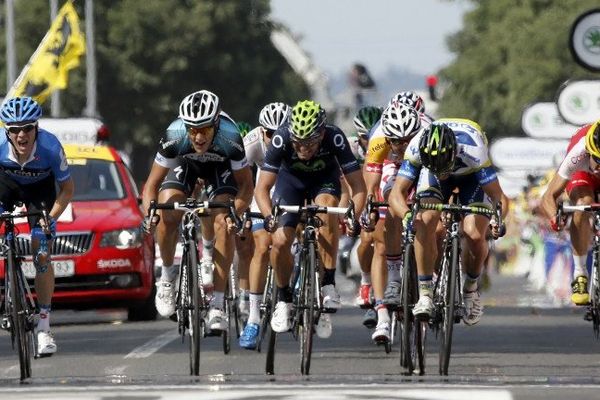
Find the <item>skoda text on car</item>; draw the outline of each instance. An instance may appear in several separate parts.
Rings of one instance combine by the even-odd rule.
[[[129,320],[150,320],[156,317],[154,302],[154,243],[152,237],[141,230],[143,217],[138,204],[139,193],[130,172],[115,149],[105,146],[71,145],[67,143],[64,147],[75,184],[75,193],[71,203],[57,222],[57,236],[53,243],[52,258],[56,280],[56,288],[52,301],[54,307],[80,309],[95,307],[127,307]],[[20,234],[18,242],[22,253],[26,255],[22,266],[28,278],[35,277],[35,271],[31,257],[29,227],[24,223],[19,225]]]

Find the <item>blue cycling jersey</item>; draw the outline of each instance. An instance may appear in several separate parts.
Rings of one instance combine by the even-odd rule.
[[[48,177],[52,174],[57,182],[62,182],[70,178],[70,172],[65,154],[61,144],[57,137],[51,133],[43,129],[39,128],[38,134],[30,157],[26,162],[21,165],[15,156],[13,148],[6,135],[0,134],[0,168],[12,179],[19,184],[26,185],[38,182]]]

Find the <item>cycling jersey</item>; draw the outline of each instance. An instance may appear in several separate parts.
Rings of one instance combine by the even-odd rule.
[[[201,154],[196,152],[191,143],[184,123],[180,119],[176,120],[168,127],[165,137],[161,139],[160,146],[155,158],[155,163],[170,169],[159,190],[172,189],[180,190],[189,196],[193,193],[198,178],[204,180],[206,194],[210,200],[220,194],[229,194],[236,196],[238,187],[232,172],[243,169],[248,166],[242,139],[235,122],[226,114],[221,111],[221,118],[211,144],[207,151]]]
[[[204,165],[205,168],[209,167],[205,164],[221,164],[226,163],[234,171],[242,169],[248,165],[241,136],[235,122],[225,113],[221,112],[220,116],[220,121],[212,142],[208,150],[202,154],[197,153],[194,149],[188,136],[186,127],[182,120],[178,119],[172,122],[168,128],[165,137],[161,139],[160,146],[155,158],[156,163],[166,168],[173,168],[177,166],[177,158],[180,157],[198,166]]]
[[[317,154],[309,160],[300,160],[293,148],[291,141],[291,134],[289,130],[289,126],[285,124],[274,133],[271,143],[267,151],[262,169],[274,173],[279,173],[280,169],[285,170],[296,176],[310,180],[314,178],[315,174],[321,174],[328,171],[341,169],[343,173],[347,175],[352,172],[360,170],[360,166],[352,153],[349,143],[344,133],[338,128],[332,125],[326,125],[324,136]]]
[[[21,164],[17,161],[13,148],[5,134],[0,135],[0,167],[8,177],[21,185],[27,185],[39,182],[53,175],[55,180],[59,182],[63,182],[70,178],[70,173],[64,151],[60,142],[54,135],[47,131],[40,128],[37,135],[30,158],[25,163]]]
[[[572,137],[567,148],[567,153],[560,165],[557,172],[559,176],[567,180],[571,179],[574,173],[580,171],[592,173],[589,154],[585,147],[585,137],[592,124],[588,124],[578,129],[576,133]]]
[[[262,168],[267,148],[263,135],[263,128],[259,126],[250,131],[244,138],[243,142],[247,158],[249,165],[254,166],[255,164],[258,168]]]
[[[494,169],[489,158],[487,138],[477,123],[466,119],[454,119],[449,118],[436,120],[436,122],[444,123],[452,129],[456,136],[457,146],[457,154],[453,170],[449,176],[464,176],[474,174],[479,184],[483,186],[498,179]],[[405,158],[397,174],[414,182],[419,175],[422,166],[419,154],[419,143],[422,132],[412,139],[405,153]]]

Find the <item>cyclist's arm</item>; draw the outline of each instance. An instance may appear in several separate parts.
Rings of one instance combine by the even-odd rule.
[[[238,186],[238,191],[237,195],[235,199],[235,205],[236,211],[240,214],[244,212],[249,206],[252,200],[253,190],[254,192],[254,187],[251,168],[247,165],[240,169],[233,171],[233,175],[236,182]]]
[[[509,202],[508,197],[504,193],[500,185],[498,180],[496,179],[482,186],[482,188],[487,195],[488,195],[494,204],[500,201],[502,202],[502,215],[504,218],[508,214]]]
[[[153,164],[149,175],[144,186],[142,197],[142,202],[144,214],[147,214],[149,206],[151,201],[157,199],[158,193],[159,188],[162,182],[169,172],[169,168],[159,164],[155,161]]]
[[[406,214],[410,211],[410,209],[407,203],[408,194],[410,189],[413,184],[413,181],[405,177],[398,175],[392,188],[389,198],[389,203],[391,210],[392,208],[393,215],[397,215],[404,219]]]
[[[540,207],[542,211],[546,218],[550,219],[554,218],[557,211],[556,201],[561,194],[564,190],[568,182],[568,180],[556,173],[549,183],[546,191],[543,195],[541,201]]]
[[[350,192],[354,203],[354,207],[356,215],[360,215],[364,207],[366,198],[366,189],[361,170],[357,170],[344,175],[347,181],[350,188]]]
[[[256,187],[255,194],[255,198],[260,211],[264,216],[269,216],[272,212],[272,204],[270,196],[270,190],[275,184],[277,178],[277,174],[266,170],[261,170],[258,181]]]
[[[74,183],[72,177],[65,180],[58,183],[59,191],[57,195],[56,199],[54,203],[49,211],[49,215],[56,220],[64,211],[71,200],[73,196],[74,192]]]
[[[376,172],[365,167],[364,174],[364,179],[366,187],[366,191],[367,195],[372,195],[377,197],[378,191],[382,176],[381,171]]]

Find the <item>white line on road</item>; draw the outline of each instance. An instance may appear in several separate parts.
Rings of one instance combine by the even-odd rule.
[[[179,337],[179,333],[176,331],[169,331],[158,336],[144,344],[136,348],[124,357],[126,359],[135,359],[146,358],[154,353],[164,346],[173,341]]]

